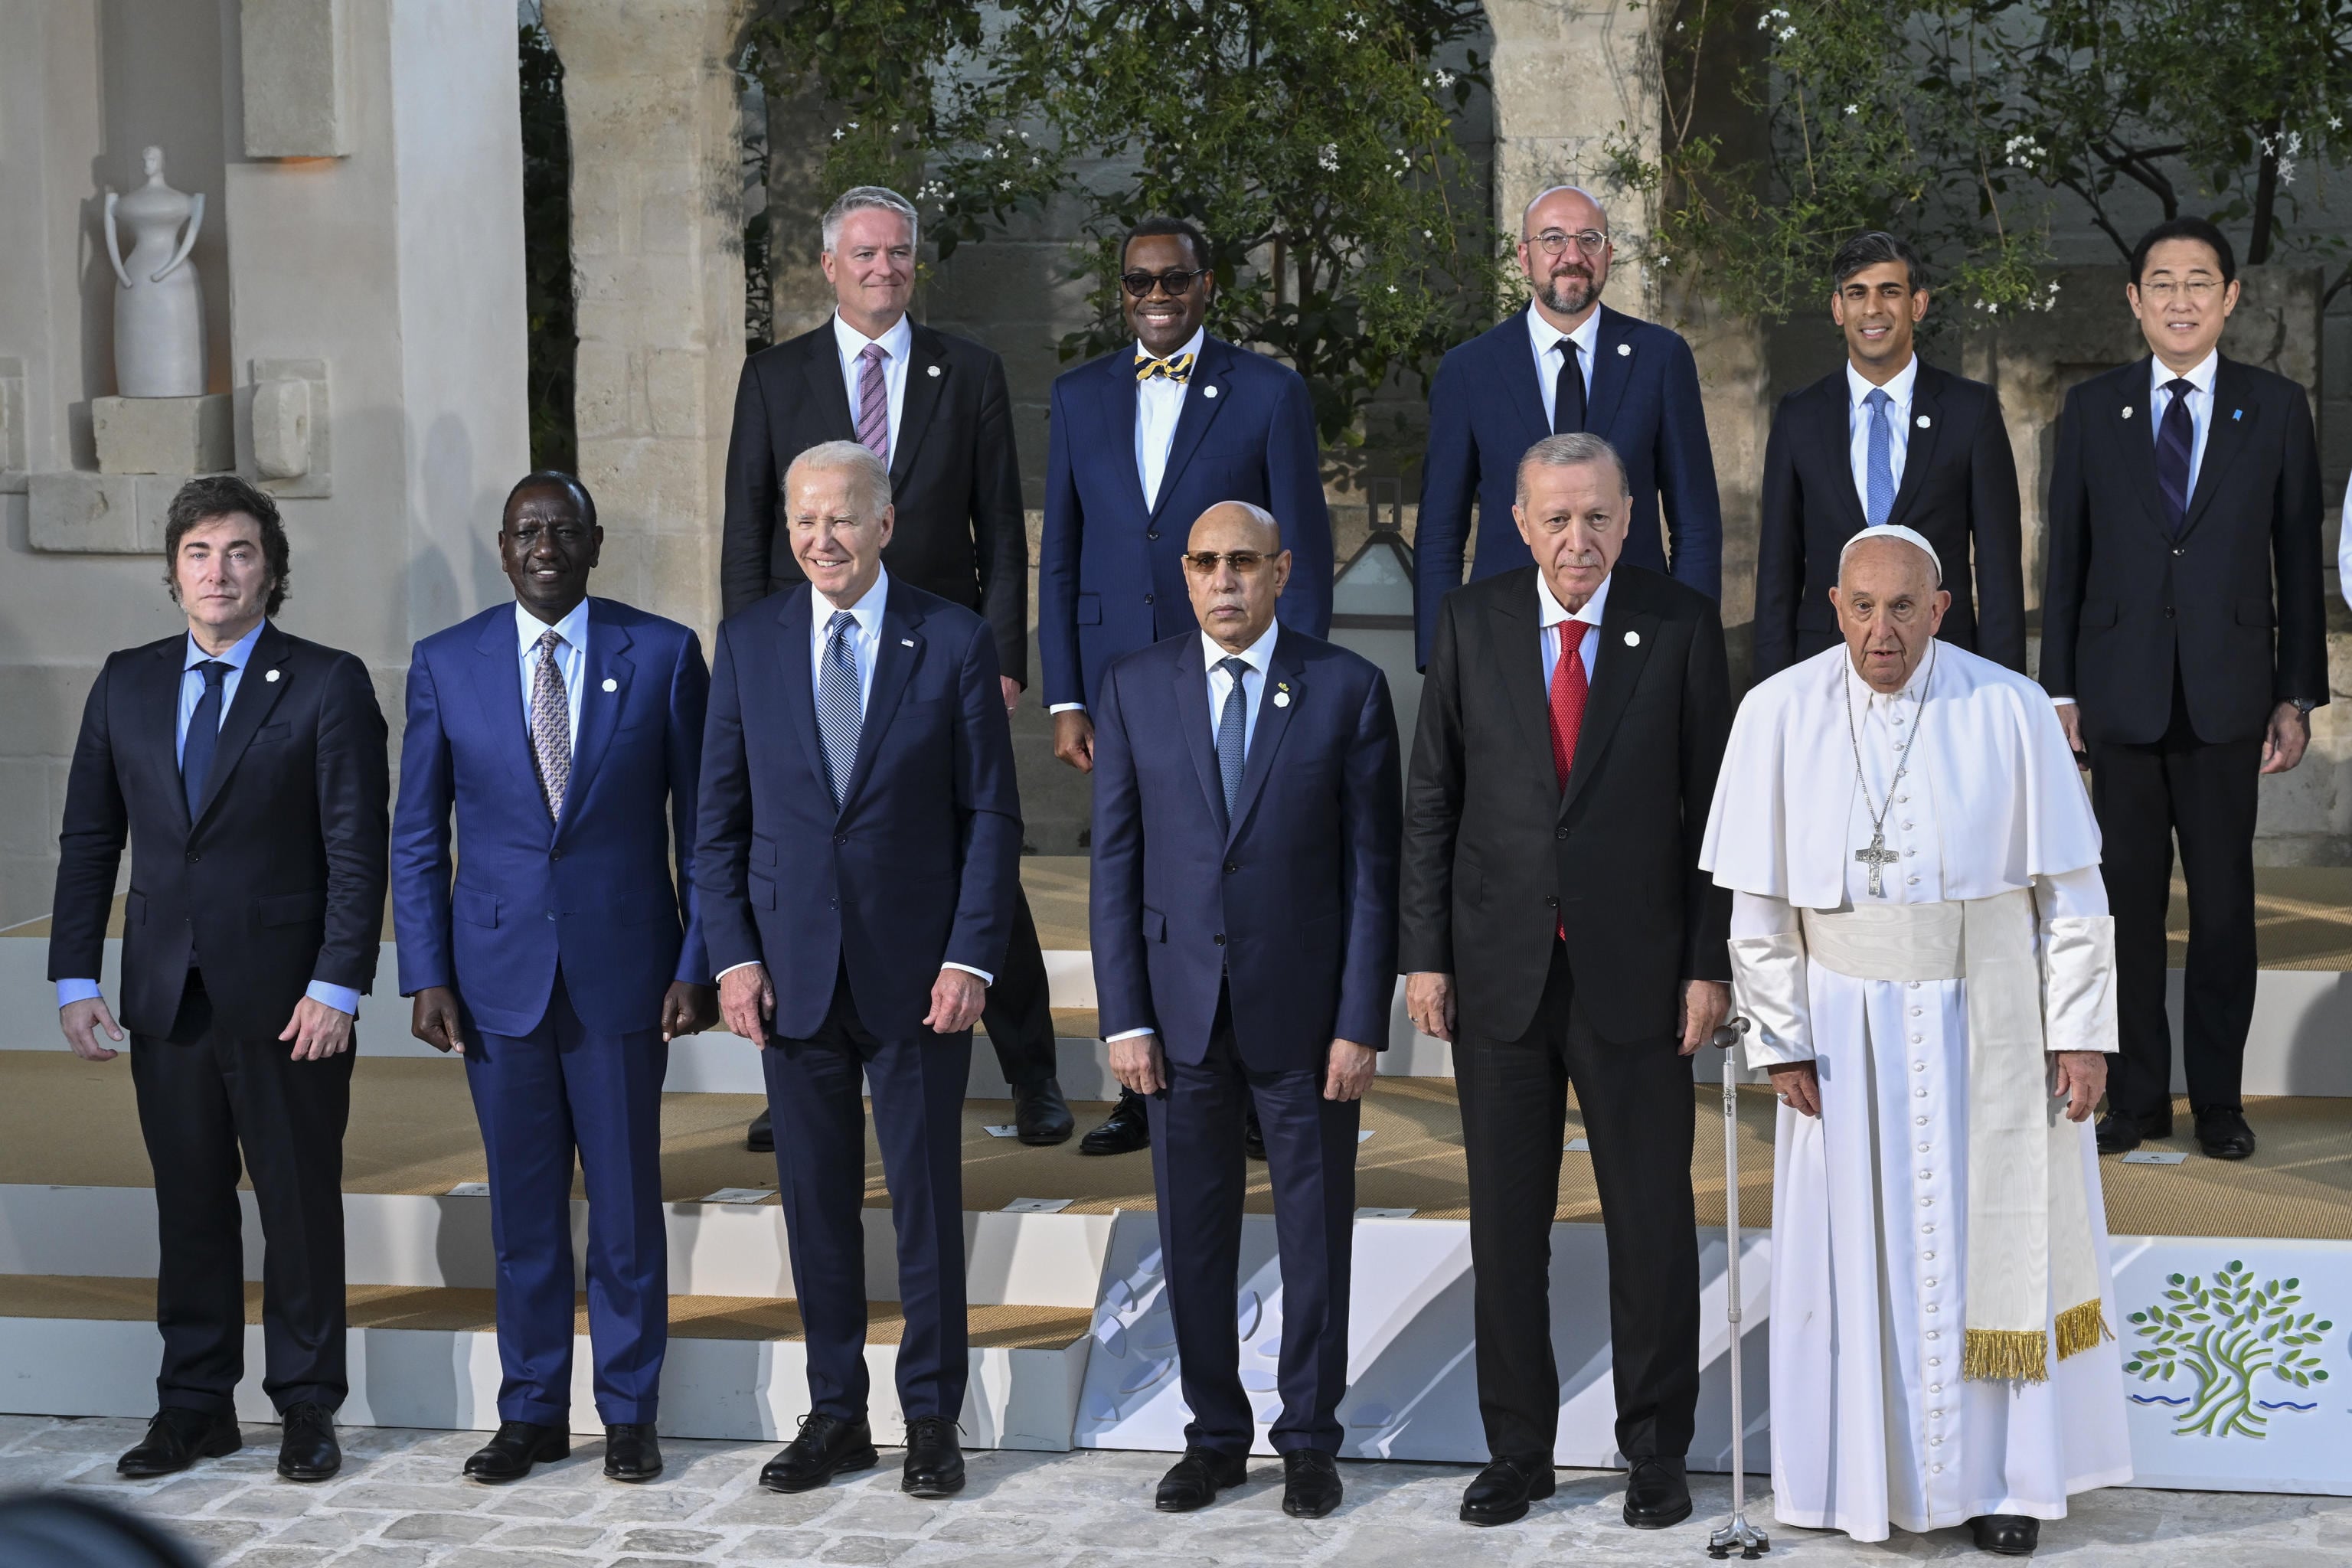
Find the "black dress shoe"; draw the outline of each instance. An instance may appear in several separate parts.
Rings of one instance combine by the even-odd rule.
[[[2102,1155],[2122,1154],[2137,1149],[2145,1139],[2168,1138],[2173,1131],[2169,1114],[2153,1118],[2138,1118],[2111,1110],[2098,1120],[2095,1131],[2097,1152]]]
[[[144,1479],[176,1473],[191,1467],[197,1459],[222,1457],[237,1451],[243,1446],[239,1426],[233,1414],[215,1414],[168,1406],[152,1417],[143,1439],[118,1459],[118,1473],[127,1478]]]
[[[1151,1140],[1142,1099],[1130,1091],[1122,1090],[1122,1096],[1108,1117],[1082,1139],[1079,1152],[1086,1155],[1108,1155],[1127,1153],[1148,1148]]]
[[[2038,1544],[2039,1521],[2032,1517],[1995,1514],[1975,1517],[1969,1521],[1975,1544],[1979,1550],[1998,1554],[2021,1556],[2032,1553]]]
[[[342,1461],[331,1412],[323,1405],[302,1402],[282,1412],[282,1439],[276,1470],[282,1479],[301,1482],[319,1482],[331,1479],[339,1471]]]
[[[823,1485],[838,1474],[870,1468],[879,1461],[866,1417],[850,1420],[814,1412],[802,1418],[798,1436],[762,1468],[759,1483],[767,1489],[789,1493],[808,1490]]]
[[[490,1440],[464,1462],[463,1476],[486,1484],[503,1484],[525,1479],[537,1463],[559,1461],[569,1457],[569,1435],[565,1427],[512,1420],[502,1422]]]
[[[1187,1447],[1180,1460],[1166,1472],[1156,1489],[1154,1507],[1159,1511],[1183,1512],[1196,1510],[1212,1503],[1219,1490],[1240,1485],[1246,1478],[1246,1459],[1195,1446]]]
[[[1069,1140],[1075,1130],[1075,1121],[1056,1078],[1050,1076],[1035,1083],[1012,1086],[1013,1118],[1019,1142],[1031,1146],[1054,1146]]]
[[[1556,1487],[1556,1476],[1549,1456],[1499,1457],[1492,1460],[1465,1491],[1459,1516],[1464,1522],[1482,1527],[1514,1522],[1526,1515],[1530,1502],[1552,1496]]]
[[[606,1451],[603,1473],[608,1479],[625,1483],[643,1483],[656,1479],[664,1468],[653,1423],[606,1425]]]
[[[2201,1152],[2209,1158],[2231,1161],[2243,1160],[2255,1152],[2256,1142],[2254,1134],[2239,1109],[2216,1107],[2196,1111],[2196,1135]]]
[[[1246,1158],[1262,1162],[1268,1158],[1263,1131],[1254,1100],[1246,1107],[1244,1134],[1244,1147]]]
[[[1664,1529],[1685,1521],[1693,1511],[1684,1458],[1643,1458],[1633,1460],[1629,1472],[1623,1514],[1625,1524],[1635,1529]]]
[[[901,1490],[917,1498],[941,1499],[959,1493],[966,1483],[965,1467],[953,1420],[941,1416],[915,1417],[908,1422]]]
[[[1285,1513],[1297,1518],[1319,1519],[1332,1512],[1342,1500],[1343,1489],[1333,1456],[1319,1450],[1305,1449],[1286,1452],[1284,1457],[1286,1478],[1283,1508]]]
[[[772,1153],[775,1148],[771,1112],[763,1108],[756,1116],[748,1128],[745,1139],[745,1148],[750,1152],[757,1153]]]

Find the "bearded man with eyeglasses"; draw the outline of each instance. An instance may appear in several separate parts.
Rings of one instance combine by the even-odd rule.
[[[1118,657],[1195,630],[1182,561],[1190,521],[1222,501],[1246,502],[1271,514],[1292,564],[1275,609],[1284,626],[1318,638],[1329,630],[1333,551],[1310,399],[1304,380],[1292,368],[1206,333],[1204,325],[1215,295],[1213,247],[1198,226],[1177,217],[1146,217],[1122,242],[1121,305],[1135,342],[1062,374],[1052,387],[1047,482],[1038,573],[1038,643],[1045,701],[1054,716],[1055,756],[1084,773],[1094,768],[1095,731],[1090,710],[1105,670]],[[1128,1152],[1147,1146],[1150,1135],[1141,1104],[1130,1095],[1080,1146],[1088,1154]]]
[[[1606,214],[1594,197],[1573,185],[1539,192],[1524,211],[1517,258],[1532,294],[1526,310],[1447,353],[1430,389],[1430,426],[1415,543],[1417,647],[1420,665],[1429,663],[1442,597],[1463,584],[1466,559],[1471,581],[1529,565],[1532,558],[1512,521],[1519,458],[1537,441],[1558,434],[1588,433],[1606,439],[1625,465],[1633,508],[1623,559],[1720,599],[1722,521],[1717,481],[1693,353],[1680,334],[1601,305],[1614,254]],[[1473,503],[1479,520],[1472,541]]]

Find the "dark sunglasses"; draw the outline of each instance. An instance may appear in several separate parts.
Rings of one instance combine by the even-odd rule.
[[[1185,553],[1181,558],[1185,565],[1192,570],[1203,574],[1213,572],[1221,562],[1230,566],[1237,574],[1246,575],[1258,571],[1269,558],[1265,552],[1244,550],[1223,552],[1193,552]]]
[[[1138,270],[1122,274],[1119,280],[1128,293],[1137,300],[1148,299],[1156,284],[1171,299],[1182,298],[1190,292],[1195,280],[1209,275],[1209,269],[1176,270],[1157,274]]]

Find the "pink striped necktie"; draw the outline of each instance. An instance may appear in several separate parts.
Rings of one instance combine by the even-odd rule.
[[[890,459],[886,365],[889,353],[879,343],[870,342],[860,352],[859,404],[857,421],[857,439],[887,467]]]

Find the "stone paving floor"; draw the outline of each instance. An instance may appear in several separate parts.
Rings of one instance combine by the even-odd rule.
[[[1634,1533],[1622,1526],[1620,1478],[1609,1472],[1561,1471],[1559,1495],[1517,1527],[1473,1531],[1453,1519],[1467,1468],[1436,1465],[1343,1463],[1349,1501],[1324,1521],[1296,1521],[1281,1514],[1279,1465],[1257,1460],[1249,1483],[1211,1510],[1189,1517],[1154,1514],[1149,1495],[1169,1456],[1136,1453],[971,1453],[970,1487],[954,1501],[924,1503],[898,1492],[895,1452],[875,1471],[824,1490],[787,1498],[759,1490],[754,1478],[775,1444],[665,1441],[667,1471],[656,1484],[629,1489],[604,1481],[594,1440],[518,1486],[492,1489],[456,1479],[481,1434],[356,1428],[345,1430],[346,1467],[334,1482],[305,1488],[275,1477],[276,1426],[247,1426],[245,1451],[156,1483],[118,1483],[112,1461],[143,1429],[139,1422],[0,1416],[0,1489],[58,1486],[104,1497],[165,1521],[222,1564],[246,1568],[679,1568],[679,1564],[956,1564],[974,1568],[1188,1568],[1246,1564],[1391,1568],[1601,1563],[1622,1568],[1705,1563],[1706,1531],[1727,1506],[1727,1479],[1696,1478],[1697,1519],[1671,1531]],[[2115,1489],[2079,1498],[2071,1519],[2045,1526],[2040,1557],[2083,1568],[2197,1564],[2197,1568],[2339,1568],[2352,1561],[2352,1500]],[[1961,1530],[1859,1546],[1842,1536],[1772,1528],[1771,1563],[1876,1564],[1978,1557]]]

